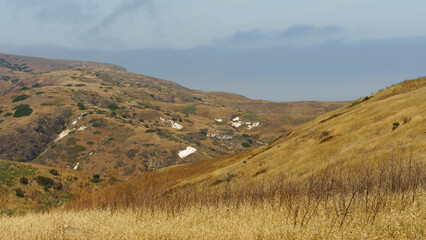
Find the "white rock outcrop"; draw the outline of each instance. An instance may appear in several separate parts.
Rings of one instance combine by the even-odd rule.
[[[185,150],[179,151],[179,153],[178,154],[180,158],[184,158],[196,152],[198,150],[192,147],[188,146]]]

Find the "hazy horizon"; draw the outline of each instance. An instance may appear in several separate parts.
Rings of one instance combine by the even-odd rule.
[[[73,0],[67,1],[7,1],[0,2],[0,8],[7,10],[0,16],[3,33],[0,43],[0,52],[41,57],[84,60],[112,63],[125,67],[130,71],[173,81],[191,89],[232,92],[252,98],[276,101],[293,101],[316,100],[320,101],[353,100],[398,82],[426,75],[426,28],[420,23],[426,21],[426,17],[421,10],[426,8],[426,2],[413,0],[402,3],[385,1],[342,1],[330,0],[319,2],[308,0],[290,3],[276,0],[261,2],[250,0],[205,1],[185,0],[178,3],[169,0],[153,1],[148,0],[92,1]]]

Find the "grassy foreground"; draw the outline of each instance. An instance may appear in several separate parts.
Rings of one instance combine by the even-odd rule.
[[[263,184],[235,183],[231,182],[215,189],[190,186],[170,191],[161,190],[161,185],[151,181],[137,185],[120,184],[100,192],[104,197],[94,194],[92,199],[85,195],[63,208],[46,213],[30,213],[24,216],[0,217],[0,239],[424,239],[426,235],[424,224],[426,220],[426,186],[425,163],[423,159],[415,160],[391,159],[353,169],[331,167],[326,171],[299,181],[286,180],[287,176],[266,180]]]
[[[174,214],[159,210],[146,209],[113,211],[103,210],[72,211],[62,212],[58,211],[44,214],[30,214],[22,217],[6,218],[0,218],[0,239],[7,239],[424,239],[426,232],[423,224],[426,220],[425,195],[423,191],[415,202],[404,207],[397,201],[391,203],[378,215],[373,223],[369,222],[362,208],[358,208],[353,212],[347,222],[340,226],[341,219],[321,207],[315,215],[304,225],[294,224],[295,216],[287,207],[270,201],[254,205],[247,203],[239,205],[197,206],[186,208]]]

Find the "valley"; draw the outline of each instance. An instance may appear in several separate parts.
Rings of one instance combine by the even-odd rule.
[[[55,239],[59,236],[64,239],[196,239],[420,239],[425,236],[426,206],[426,78],[407,80],[351,102],[288,102],[278,103],[250,99],[234,94],[190,90],[171,82],[128,72],[117,66],[95,63],[54,60],[47,67],[37,59],[3,56],[3,92],[0,98],[0,159],[0,205],[0,239]],[[22,233],[21,229],[28,226],[30,230]],[[14,75],[18,81],[10,82]]]
[[[0,159],[23,162],[28,162],[72,169],[104,175],[111,171],[117,171],[123,179],[131,178],[141,173],[173,165],[213,158],[224,155],[263,145],[290,131],[295,127],[316,117],[346,104],[345,102],[284,102],[280,103],[249,99],[239,95],[215,92],[206,92],[188,89],[175,83],[125,71],[125,69],[114,65],[81,61],[55,60],[0,54],[2,61],[0,68],[0,139]]]

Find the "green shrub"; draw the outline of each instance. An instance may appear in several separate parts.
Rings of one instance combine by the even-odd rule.
[[[164,129],[158,129],[157,134],[160,138],[169,139],[169,140],[173,138],[173,137],[172,133],[168,130]]]
[[[23,190],[20,188],[16,188],[15,191],[16,196],[20,198],[26,197],[25,196]]]
[[[252,112],[244,112],[242,115],[242,117],[251,121],[259,121],[260,118],[259,117],[256,113]]]
[[[196,114],[197,107],[194,105],[190,106],[188,106],[182,109],[182,113],[189,115],[190,114]]]
[[[11,101],[14,102],[22,101],[30,97],[31,96],[27,95],[23,94],[24,95],[17,96]]]
[[[77,84],[74,86],[79,87],[87,86],[84,84]]]
[[[29,181],[27,177],[21,177],[20,179],[20,183],[24,185],[26,185],[30,182]]]
[[[146,133],[153,133],[157,131],[153,129],[149,129],[144,132]]]
[[[394,130],[398,128],[400,124],[399,122],[395,122],[394,121],[392,130]]]
[[[90,181],[93,183],[98,183],[102,181],[100,178],[100,175],[98,174],[94,174],[92,179]]]
[[[19,89],[19,91],[27,90],[31,89],[27,87],[22,87],[24,88]]]
[[[116,110],[120,108],[115,104],[113,103],[114,104],[109,104],[107,107],[111,110]]]
[[[51,172],[49,173],[55,176],[58,176],[59,174],[59,173],[56,169],[52,169],[48,172]]]
[[[87,142],[87,145],[94,145],[95,143],[91,141]]]
[[[41,91],[40,92],[36,92],[36,95],[40,95],[45,93]]]
[[[41,87],[41,84],[40,83],[36,83],[32,85],[32,88],[37,88]]]
[[[46,188],[49,188],[53,186],[54,182],[54,180],[50,178],[42,176],[37,176],[36,180],[38,184]]]
[[[17,118],[30,115],[33,111],[29,106],[28,104],[22,104],[18,106],[13,109],[17,109],[16,110],[13,116]]]
[[[73,148],[74,152],[78,152],[86,150],[86,148],[82,146],[78,145],[75,145]]]
[[[63,189],[63,187],[62,183],[58,182],[56,183],[55,183],[53,187],[54,187],[54,189],[59,191]]]
[[[74,85],[71,84],[67,84],[64,86],[70,87]]]
[[[372,97],[367,96],[365,97],[360,100],[355,101],[350,104],[352,105],[349,105],[349,109],[350,108],[357,105],[370,99]]]
[[[98,128],[102,128],[106,126],[104,123],[96,122],[93,124],[92,123],[92,127]]]
[[[7,208],[4,208],[0,209],[0,216],[7,215],[5,216],[11,217],[15,215],[17,210],[15,210]]]
[[[242,146],[246,148],[252,147],[251,146],[251,144],[246,142],[241,143]]]
[[[224,180],[220,179],[216,180],[213,184],[215,186],[220,184],[224,182]]]
[[[4,117],[7,117],[12,115],[13,114],[9,112],[5,114]]]
[[[80,110],[87,110],[87,108],[83,105],[85,104],[79,103],[78,102],[77,106],[79,109]]]

